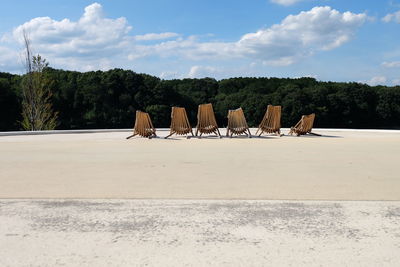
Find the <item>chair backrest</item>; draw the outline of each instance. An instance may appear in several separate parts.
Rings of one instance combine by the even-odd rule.
[[[134,128],[134,133],[144,137],[148,137],[154,134],[155,134],[156,131],[153,125],[150,117],[148,113],[140,111],[136,111],[136,116]]]
[[[274,131],[278,131],[281,127],[281,106],[278,106],[268,105],[267,110],[262,121],[259,126],[259,128],[264,129],[270,129]]]
[[[197,128],[201,133],[211,133],[216,131],[214,130],[218,129],[218,127],[213,109],[212,105],[213,104],[210,103],[206,104],[202,104],[198,106],[198,110],[197,119],[198,119]]]
[[[174,132],[181,135],[189,133],[193,130],[189,122],[185,108],[181,107],[172,107],[171,116],[171,124],[170,129],[171,127],[171,132]]]
[[[302,133],[307,133],[312,131],[310,130],[312,130],[315,117],[315,114],[313,113],[308,115],[303,115],[300,121],[300,123],[297,129],[298,131]]]
[[[228,113],[228,130],[236,134],[240,134],[245,133],[248,128],[248,126],[242,108],[239,108],[235,110],[229,110]]]

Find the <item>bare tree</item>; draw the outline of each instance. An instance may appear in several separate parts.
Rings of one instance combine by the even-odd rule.
[[[22,103],[22,120],[21,124],[23,129],[32,131],[41,130],[53,130],[57,125],[57,121],[58,113],[53,111],[51,100],[51,81],[44,72],[44,70],[48,65],[47,61],[39,55],[33,57],[29,37],[24,29],[23,34],[25,49],[25,61],[26,73],[22,81],[22,94],[23,98]]]

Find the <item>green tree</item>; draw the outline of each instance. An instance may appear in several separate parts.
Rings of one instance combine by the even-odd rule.
[[[35,56],[32,56],[29,40],[25,32],[24,31],[24,36],[26,55],[26,68],[27,72],[23,78],[21,83],[22,91],[22,117],[21,126],[26,130],[36,131],[37,130],[53,130],[57,125],[57,113],[53,111],[51,99],[52,94],[50,90],[51,86],[51,81],[44,72],[44,69],[49,66],[45,59],[39,55]]]
[[[17,121],[19,120],[20,106],[19,100],[16,91],[14,91],[12,87],[12,83],[14,76],[12,75],[2,76],[0,72],[0,131],[18,130],[18,126]]]

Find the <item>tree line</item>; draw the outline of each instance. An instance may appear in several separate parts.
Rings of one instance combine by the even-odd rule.
[[[198,104],[212,103],[220,128],[227,125],[227,110],[242,107],[250,127],[257,127],[262,119],[268,104],[282,105],[282,127],[292,127],[303,114],[316,113],[315,127],[356,128],[379,128],[400,129],[400,87],[374,86],[358,83],[321,82],[311,78],[248,78],[244,77],[216,80],[211,78],[163,80],[154,76],[136,73],[130,70],[115,69],[107,71],[78,72],[55,69],[48,67],[43,70],[49,82],[52,108],[58,113],[56,129],[128,128],[133,126],[136,109],[149,112],[155,127],[169,127],[171,106],[185,107],[191,124],[195,127]],[[17,75],[0,72],[0,131],[21,130],[22,115],[22,85],[25,75]]]

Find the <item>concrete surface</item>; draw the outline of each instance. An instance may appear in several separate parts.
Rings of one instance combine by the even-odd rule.
[[[400,202],[290,201],[148,200],[0,200],[0,266],[267,266],[400,266]]]
[[[7,136],[0,137],[0,198],[137,198],[236,199],[359,200],[400,200],[400,131],[342,130],[314,130],[324,135],[320,137],[313,136],[297,137],[285,136],[281,137],[271,136],[250,139],[245,137],[225,138],[206,137],[202,139],[180,137],[174,136],[170,139],[157,138],[151,140],[143,138],[124,139],[130,133],[116,132]],[[159,136],[165,136],[168,131],[158,131]]]

